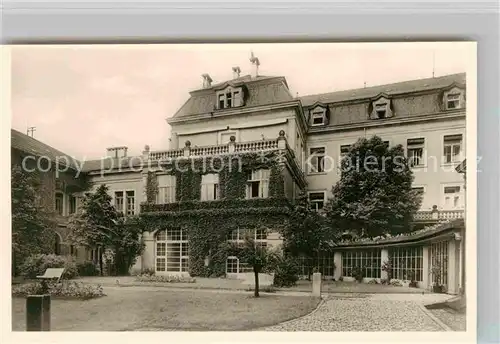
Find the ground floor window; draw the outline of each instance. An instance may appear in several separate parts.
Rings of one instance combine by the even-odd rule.
[[[381,274],[381,249],[372,249],[374,250],[350,251],[346,251],[342,252],[342,276],[352,276],[353,269],[361,268],[363,273],[363,277],[370,278],[380,278]]]
[[[172,229],[169,229],[158,231],[155,238],[156,252],[156,272],[187,272],[189,268],[189,245],[186,231],[179,228]]]
[[[316,270],[322,274],[322,277],[334,277],[335,271],[334,254],[326,252],[324,253],[320,253],[316,258],[310,257],[298,257],[299,268],[300,272],[299,273],[300,276],[308,277]]]
[[[420,247],[407,247],[389,248],[389,255],[392,265],[391,277],[395,279],[404,280],[408,280],[423,281],[423,247],[419,246]]]
[[[230,234],[228,238],[228,242],[239,245],[239,246],[243,245],[246,235],[250,235],[253,239],[256,245],[258,245],[261,247],[267,247],[267,229],[256,229],[252,230],[238,229],[234,229]],[[226,261],[226,274],[241,273],[246,273],[254,271],[251,267],[244,263],[240,262],[239,258],[235,256],[229,256]]]
[[[441,285],[447,285],[448,277],[448,242],[446,241],[431,244],[431,257],[430,262],[431,280],[432,284]]]

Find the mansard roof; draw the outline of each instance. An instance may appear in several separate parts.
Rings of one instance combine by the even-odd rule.
[[[406,81],[388,84],[355,89],[346,90],[327,93],[303,96],[299,98],[304,107],[310,107],[319,102],[326,103],[332,103],[376,98],[382,94],[389,97],[394,95],[431,90],[442,89],[447,89],[451,86],[458,86],[465,87],[466,73],[459,73],[438,77],[413,80]]]
[[[285,78],[281,76],[257,76],[256,78],[246,75],[239,78],[218,83],[213,85],[209,88],[195,90],[190,92],[190,97],[178,111],[174,114],[173,119],[181,118],[203,114],[208,114],[216,110],[216,92],[223,89],[228,86],[242,86],[246,88],[247,94],[244,107],[254,107],[275,104],[290,101],[294,99],[288,88],[288,85]]]

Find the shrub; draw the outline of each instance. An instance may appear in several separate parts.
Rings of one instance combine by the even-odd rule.
[[[99,270],[97,266],[91,261],[84,261],[86,262],[77,263],[77,269],[79,276],[95,276],[99,275]]]
[[[149,269],[144,269],[142,273],[142,275],[148,275],[150,276],[155,275],[155,270],[151,268],[147,268]]]
[[[183,276],[177,275],[157,275],[141,274],[143,275],[138,275],[135,280],[141,282],[149,282],[170,283],[195,283],[196,279],[192,277]]]
[[[358,267],[353,267],[351,271],[351,277],[354,277],[358,282],[362,282],[363,278],[363,272],[362,268]]]
[[[404,285],[400,282],[402,281],[396,280],[391,280],[390,285],[395,286],[402,286]]]
[[[368,281],[368,284],[379,284],[377,280],[376,279],[372,279]]]
[[[298,279],[299,269],[298,265],[296,261],[292,259],[280,259],[280,261],[276,264],[275,269],[273,285],[277,287],[290,287],[296,285]]]
[[[80,299],[84,300],[104,296],[103,290],[100,285],[96,285],[84,284],[80,282],[69,281],[67,282],[58,283],[50,282],[48,284],[48,292],[51,296],[60,297]],[[16,286],[12,290],[12,294],[15,296],[20,296],[25,297],[29,295],[39,295],[43,294],[43,291],[41,283],[30,283]]]
[[[24,278],[31,279],[35,279],[36,277],[44,274],[47,268],[66,268],[62,277],[64,279],[70,279],[74,278],[78,276],[78,272],[77,267],[75,263],[71,257],[61,256],[56,255],[52,254],[37,254],[28,257],[23,263],[20,267],[20,273]]]

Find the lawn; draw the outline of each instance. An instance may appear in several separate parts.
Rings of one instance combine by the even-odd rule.
[[[319,299],[308,296],[287,296],[268,294],[262,294],[260,298],[255,298],[249,293],[234,293],[192,290],[180,291],[130,287],[131,288],[105,288],[106,297],[84,301],[52,299],[51,331],[121,331],[144,330],[167,330],[201,331],[250,330],[279,323],[302,316],[312,311],[319,304]],[[17,331],[25,331],[25,298],[12,298],[12,330]]]

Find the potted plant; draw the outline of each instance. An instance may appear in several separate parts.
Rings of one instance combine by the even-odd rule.
[[[418,286],[418,282],[414,279],[416,278],[416,274],[415,270],[411,269],[409,271],[407,276],[410,282],[409,283],[409,287],[412,288],[417,288]]]
[[[351,276],[354,277],[356,282],[361,283],[363,280],[363,270],[361,267],[357,267],[357,266],[353,268],[351,272]]]

